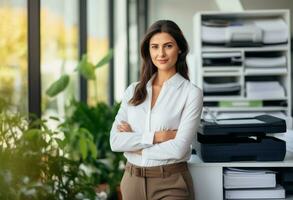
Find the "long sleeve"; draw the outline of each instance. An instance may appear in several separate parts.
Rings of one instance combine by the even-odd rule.
[[[202,93],[199,89],[194,87],[192,91],[190,91],[189,95],[186,101],[184,108],[182,112],[180,123],[177,132],[176,137],[172,140],[167,141],[159,144],[156,144],[151,147],[143,149],[142,153],[142,157],[146,159],[159,160],[165,160],[172,159],[179,160],[183,158],[190,151],[190,147],[195,135],[199,125],[200,121],[201,114],[203,102],[203,97]]]
[[[122,121],[130,122],[128,120],[128,107],[128,103],[129,99],[133,96],[133,92],[135,87],[135,84],[131,84],[127,89],[125,92],[120,108],[115,118],[110,134],[110,144],[112,151],[121,152],[134,151],[142,149],[148,147],[152,146],[152,138],[146,138],[147,135],[153,135],[153,133],[151,134],[144,134],[137,132],[119,132],[117,129],[117,125]]]

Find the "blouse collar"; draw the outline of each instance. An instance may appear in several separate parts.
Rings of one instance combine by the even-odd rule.
[[[176,89],[180,87],[180,86],[183,82],[186,79],[183,77],[178,73],[177,73],[175,74],[166,81],[165,81],[163,85],[167,85],[170,86],[168,85],[175,87]],[[155,74],[153,74],[151,78],[148,82],[147,84],[147,88],[150,88],[152,85],[152,83],[157,74],[156,72]]]

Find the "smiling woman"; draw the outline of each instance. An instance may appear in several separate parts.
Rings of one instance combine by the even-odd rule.
[[[150,54],[152,61],[156,67],[160,70],[167,71],[172,70],[169,72],[173,73],[176,72],[175,67],[177,60],[179,52],[180,51],[178,46],[176,42],[170,34],[163,32],[162,33],[158,33],[153,36],[150,41]]]
[[[124,175],[121,182],[121,188],[123,199],[133,200],[136,199],[184,199],[189,200],[194,199],[194,194],[191,176],[188,170],[186,161],[189,160],[191,153],[191,143],[199,125],[202,107],[202,93],[200,89],[192,84],[189,80],[188,73],[188,68],[186,62],[186,56],[188,52],[188,45],[180,29],[174,22],[167,20],[160,20],[153,24],[148,30],[141,45],[142,67],[140,82],[131,84],[126,91],[120,108],[112,126],[110,141],[112,151],[123,152],[128,162],[127,162]]]

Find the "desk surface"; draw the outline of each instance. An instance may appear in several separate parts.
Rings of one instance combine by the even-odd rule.
[[[189,166],[194,167],[219,167],[219,166],[224,167],[293,167],[293,152],[287,152],[285,157],[284,161],[261,161],[263,162],[257,161],[241,161],[233,162],[204,162],[196,155],[192,155],[190,160],[188,161],[189,165]]]

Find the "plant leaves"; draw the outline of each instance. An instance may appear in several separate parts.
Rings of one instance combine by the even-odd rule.
[[[94,159],[96,159],[98,154],[96,145],[92,142],[89,143],[89,148],[91,153],[91,157]]]
[[[89,80],[95,80],[96,76],[95,78],[95,68],[93,64],[87,61],[87,56],[85,53],[82,57],[82,58],[77,67],[78,72],[86,79]]]
[[[108,53],[96,64],[95,68],[98,68],[106,64],[112,59],[113,55],[113,51],[111,48]]]
[[[51,97],[54,97],[55,96],[64,90],[67,86],[69,82],[70,78],[67,74],[65,74],[61,76],[58,80],[51,84],[51,86],[46,90],[46,94]]]
[[[83,135],[80,137],[79,144],[80,152],[82,156],[83,160],[85,160],[87,156],[87,150],[86,139]]]

